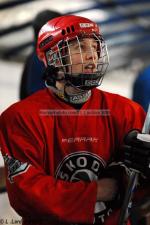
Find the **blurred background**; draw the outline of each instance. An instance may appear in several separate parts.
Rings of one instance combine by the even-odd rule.
[[[34,35],[32,25],[32,21],[39,12],[47,9],[56,11],[65,14],[75,14],[89,18],[101,25],[101,31],[107,43],[110,59],[110,65],[108,71],[100,88],[104,90],[122,95],[132,99],[133,93],[133,84],[139,73],[139,72],[150,64],[150,0],[69,0],[0,0],[0,113],[15,102],[19,100],[19,91],[22,73],[27,56],[33,51],[34,45]],[[20,221],[20,217],[10,208],[6,192],[2,189],[0,196],[0,224],[7,224],[11,219]],[[0,166],[3,166],[2,158],[0,156]],[[0,173],[0,178],[3,176]]]

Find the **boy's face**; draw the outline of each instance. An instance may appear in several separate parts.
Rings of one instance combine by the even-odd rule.
[[[88,74],[96,72],[97,68],[98,57],[97,48],[98,43],[97,42],[94,38],[83,38],[85,39],[81,39],[80,42],[76,40],[71,41],[69,44],[69,50],[68,54],[71,57],[67,56],[67,64],[72,64],[72,66],[68,66],[69,73],[74,74],[79,74],[81,73]]]

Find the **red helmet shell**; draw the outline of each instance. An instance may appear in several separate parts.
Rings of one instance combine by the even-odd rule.
[[[98,34],[100,33],[99,26],[94,22],[86,18],[73,15],[66,15],[64,16],[58,17],[51,20],[46,23],[41,29],[38,36],[37,49],[37,53],[40,60],[41,60],[47,65],[45,54],[45,51],[56,45],[59,41],[70,39],[71,39],[76,36],[83,35],[89,35],[93,33]]]

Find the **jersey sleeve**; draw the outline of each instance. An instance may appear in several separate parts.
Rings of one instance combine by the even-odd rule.
[[[7,189],[11,206],[15,209],[18,214],[24,218],[48,218],[52,221],[60,221],[76,223],[92,223],[94,218],[94,210],[96,199],[96,195],[97,185],[94,181],[90,183],[81,181],[74,183],[55,179],[54,176],[47,174],[43,166],[44,156],[44,141],[35,126],[36,125],[30,126],[33,122],[30,118],[26,121],[14,110],[8,110],[2,114],[0,118],[0,135],[1,151],[5,161]]]
[[[116,114],[115,116],[116,120],[115,131],[117,135],[117,139],[116,144],[118,149],[120,149],[122,146],[123,145],[125,136],[132,130],[135,129],[142,131],[142,127],[143,127],[146,114],[142,107],[138,104],[134,102],[129,100],[130,99],[123,98],[122,101],[123,99],[122,105],[124,105],[124,107],[122,107],[122,109],[117,108],[115,112]],[[121,108],[121,106],[119,107]]]

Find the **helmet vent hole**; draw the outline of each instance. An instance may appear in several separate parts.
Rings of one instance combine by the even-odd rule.
[[[63,36],[64,34],[65,36],[66,32],[63,28],[62,33]]]
[[[72,24],[71,29],[73,33],[75,30],[74,26]]]
[[[67,33],[70,33],[70,27],[67,27]]]

